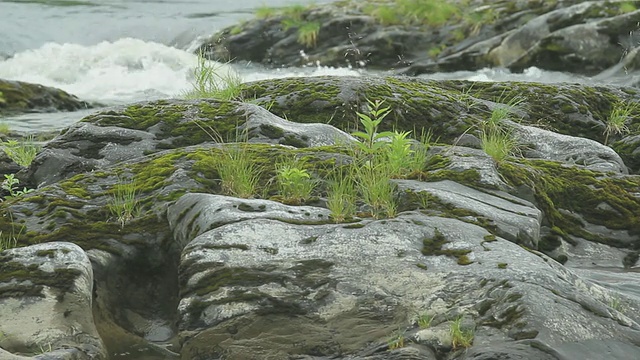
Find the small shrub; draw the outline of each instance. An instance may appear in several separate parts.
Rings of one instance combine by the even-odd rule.
[[[286,160],[277,164],[276,165],[276,179],[280,194],[281,194],[286,202],[293,204],[301,204],[309,198],[315,186],[315,181],[311,177],[307,170],[303,168],[303,164],[295,160]]]
[[[375,101],[367,100],[368,106],[369,114],[361,113],[356,113],[360,121],[364,128],[364,132],[360,131],[356,131],[351,134],[355,137],[359,138],[363,141],[356,144],[358,150],[370,155],[381,150],[385,146],[387,145],[384,139],[393,136],[393,132],[387,132],[377,133],[378,126],[391,111],[389,107],[382,107],[384,101],[377,100]]]
[[[10,126],[8,123],[4,122],[0,122],[0,134],[6,135],[10,134],[11,131]]]
[[[5,191],[9,192],[9,195],[5,197],[8,198],[18,197],[24,195],[33,191],[33,189],[27,189],[25,186],[21,191],[17,186],[19,183],[19,179],[15,178],[14,174],[4,174],[5,179],[0,186]]]
[[[23,167],[28,167],[32,162],[35,158],[38,152],[39,148],[34,144],[32,135],[23,140],[24,141],[9,140],[5,142],[1,142],[3,149],[9,158],[19,165]]]

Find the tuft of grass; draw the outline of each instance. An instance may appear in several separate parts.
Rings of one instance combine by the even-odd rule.
[[[515,113],[517,108],[523,101],[523,99],[515,96],[506,103],[501,103],[494,107],[490,115],[489,119],[480,124],[480,137],[482,149],[498,164],[502,163],[507,157],[515,155],[518,151],[518,143],[513,134],[513,132],[505,122]],[[500,102],[502,97],[496,101]]]
[[[5,135],[9,135],[11,132],[10,126],[8,123],[4,122],[0,122],[0,134]],[[2,102],[0,98],[0,103]]]
[[[123,228],[127,223],[139,215],[140,210],[138,201],[136,197],[137,193],[135,181],[128,180],[123,178],[119,178],[118,182],[112,189],[112,196],[107,206],[110,213]]]
[[[327,207],[331,212],[330,217],[337,223],[352,219],[356,212],[356,193],[357,195],[356,185],[351,174],[345,174],[343,169],[339,168],[333,175],[328,184],[327,203]]]
[[[388,341],[387,340],[388,350],[391,351],[396,349],[403,348],[405,345],[405,339],[404,332],[403,332],[399,330],[397,333],[390,337]]]
[[[605,137],[604,144],[607,145],[610,135],[619,135],[628,134],[630,130],[627,124],[631,118],[633,113],[640,110],[640,103],[636,102],[624,102],[620,101],[615,103],[614,103],[610,114],[606,121],[604,133]]]
[[[9,211],[4,214],[3,216],[9,215],[11,226],[11,233],[7,234],[0,230],[0,252],[9,249],[17,247],[18,243],[18,240],[22,234],[26,227],[23,225],[18,225],[19,229],[16,233],[16,224],[13,217],[12,213]]]
[[[391,181],[389,170],[389,166],[383,162],[378,158],[364,161],[359,165],[354,165],[356,182],[359,191],[365,204],[369,206],[372,214],[375,218],[394,217],[397,215],[397,201],[395,193],[396,187]]]
[[[230,145],[222,151],[222,156],[216,156],[214,166],[220,178],[221,189],[224,194],[244,198],[248,198],[252,197],[256,194],[261,172],[253,157],[243,144]]]
[[[369,6],[364,8],[364,12],[373,17],[383,25],[392,25],[409,23],[413,25],[419,25],[440,26],[453,19],[459,18],[462,11],[460,6],[444,0],[396,0],[393,6],[383,5],[385,6]]]
[[[28,167],[32,162],[35,158],[38,152],[39,148],[34,142],[32,136],[29,136],[21,141],[13,140],[9,140],[5,142],[0,142],[2,146],[3,150],[11,160],[13,160],[17,164],[23,167]]]
[[[518,143],[513,135],[511,130],[504,128],[494,128],[496,129],[483,130],[480,135],[481,145],[483,151],[493,158],[496,164],[500,164],[509,157],[515,155],[518,150]]]
[[[184,93],[184,97],[187,99],[210,98],[222,100],[235,100],[239,99],[241,94],[243,81],[241,76],[231,68],[224,68],[225,65],[217,63],[207,60],[202,51],[197,56],[197,63],[192,72],[193,78],[192,85],[192,89]]]
[[[417,323],[420,329],[425,329],[430,327],[431,323],[433,320],[434,316],[427,313],[423,313],[419,315],[417,319]]]
[[[450,322],[450,333],[452,340],[452,348],[455,349],[462,347],[467,348],[471,346],[473,342],[474,336],[474,332],[471,330],[464,330],[461,328],[462,318],[463,317],[459,317],[455,320]]]
[[[259,19],[264,19],[269,18],[275,16],[279,14],[279,12],[277,8],[265,6],[260,6],[262,7],[257,8],[255,12],[255,17]]]
[[[311,177],[307,170],[303,168],[303,163],[295,159],[288,158],[276,164],[276,181],[278,189],[285,202],[292,204],[301,204],[311,197],[311,194],[315,187],[316,183]]]
[[[300,44],[308,48],[315,48],[317,44],[317,40],[319,32],[321,27],[321,23],[316,21],[311,22],[305,22],[301,24],[298,28],[298,35],[297,39]]]

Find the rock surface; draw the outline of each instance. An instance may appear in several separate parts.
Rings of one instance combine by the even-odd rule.
[[[310,65],[367,67],[377,69],[398,69],[402,74],[418,75],[424,73],[477,70],[488,67],[502,67],[518,72],[530,67],[588,75],[613,76],[623,55],[638,44],[637,26],[640,13],[635,2],[591,1],[566,0],[562,1],[529,1],[507,2],[490,0],[468,2],[458,1],[443,2],[430,8],[406,5],[412,2],[388,1],[344,1],[308,7],[293,7],[263,12],[260,17],[225,29],[211,37],[200,49],[211,58],[220,61],[244,61],[274,66],[301,66]]]
[[[30,112],[72,111],[93,108],[92,104],[78,99],[74,96],[67,93],[59,89],[18,81],[11,81],[0,79],[0,115]]]
[[[0,356],[17,359],[45,356],[58,359],[102,358],[135,351],[141,358],[186,359],[453,359],[530,358],[551,359],[594,358],[631,359],[640,351],[640,299],[629,286],[614,286],[638,268],[640,181],[637,164],[628,161],[638,154],[634,134],[614,134],[606,147],[605,122],[615,102],[640,100],[637,93],[620,88],[512,83],[478,84],[456,81],[428,81],[398,77],[348,78],[321,77],[262,81],[243,85],[242,96],[254,102],[206,100],[162,100],[106,110],[90,115],[46,144],[33,165],[15,174],[36,191],[1,202],[0,232],[14,236],[19,248],[0,252]],[[378,130],[412,131],[411,136],[430,129],[438,143],[430,146],[421,168],[392,180],[398,213],[385,219],[358,198],[355,215],[338,222],[328,208],[328,184],[337,171],[357,161],[349,146],[359,113],[366,113],[367,100],[381,100],[392,110]],[[507,124],[523,145],[519,155],[496,161],[481,149],[482,129],[495,110],[508,105],[514,97],[520,101],[507,112]],[[257,192],[245,199],[230,195],[220,180],[219,164],[240,150],[260,169]],[[276,163],[295,156],[317,185],[312,197],[295,206],[287,202],[276,180]],[[115,199],[129,187],[134,188],[134,210],[130,215],[117,211]],[[42,304],[45,326],[19,315]],[[44,284],[42,275],[53,268],[75,275]],[[463,333],[474,332],[467,349],[450,331],[458,325]],[[615,269],[616,283],[607,282],[605,269]],[[74,300],[71,314],[65,317],[67,301]],[[59,328],[76,329],[73,338]],[[38,325],[46,331],[29,332]],[[638,116],[628,126],[638,126]],[[270,104],[270,112],[258,107]]]

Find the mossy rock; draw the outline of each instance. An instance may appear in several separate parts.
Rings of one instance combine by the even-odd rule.
[[[636,249],[640,246],[637,240],[640,235],[640,201],[635,194],[640,193],[640,176],[613,176],[588,170],[575,166],[569,166],[550,161],[521,159],[517,161],[501,164],[500,172],[509,183],[516,187],[525,187],[534,193],[538,206],[543,212],[546,221],[554,230],[555,236],[559,236],[569,243],[576,244],[575,238],[580,238],[617,247]],[[553,247],[557,247],[557,242]]]
[[[76,110],[92,108],[92,104],[80,100],[76,97],[59,89],[35,84],[17,81],[11,81],[0,79],[0,114],[11,114],[31,112],[77,111]]]

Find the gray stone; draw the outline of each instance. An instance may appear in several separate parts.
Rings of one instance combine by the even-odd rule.
[[[628,170],[621,158],[614,150],[593,140],[565,135],[531,126],[523,125],[511,122],[510,124],[514,129],[514,134],[517,138],[523,156],[529,158],[537,158],[547,160],[557,161],[568,164],[582,166],[590,170],[605,172],[613,172],[619,174],[628,174]]]
[[[22,353],[49,353],[42,359],[106,359],[106,351],[95,326],[92,314],[92,297],[93,275],[92,268],[88,258],[82,249],[75,244],[59,242],[34,245],[26,247],[10,249],[0,254],[0,272],[5,274],[10,266],[15,274],[0,283],[0,346],[5,352]],[[20,274],[29,270],[29,276]],[[6,359],[22,358],[10,356]]]

